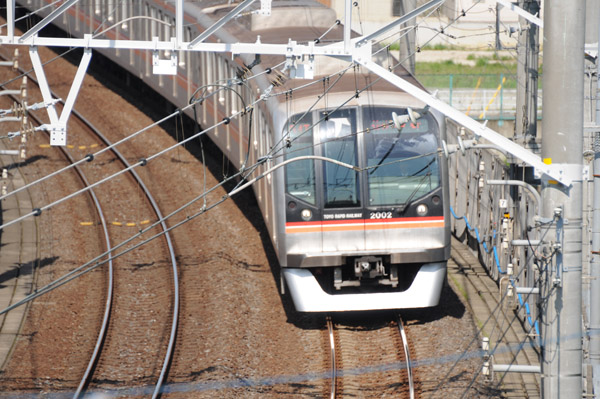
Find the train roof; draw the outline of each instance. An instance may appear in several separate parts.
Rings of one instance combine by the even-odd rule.
[[[337,24],[335,11],[314,0],[273,0],[271,16],[262,16],[246,11],[239,17],[227,23],[223,28],[226,32],[217,32],[220,41],[254,42],[258,39],[263,43],[285,44],[291,39],[299,43],[308,43],[322,37],[317,45],[322,46],[343,40],[343,24]],[[354,93],[371,84],[370,91],[386,92],[398,94],[401,90],[386,81],[360,67],[351,67],[350,62],[324,56],[315,57],[315,80],[324,80],[324,84],[314,84],[295,93],[296,97],[312,97],[322,95],[326,87],[335,82],[336,88],[330,92]],[[191,1],[214,23],[231,11],[237,4],[225,4],[221,0]],[[276,92],[285,92],[305,85],[308,81],[304,79],[283,79],[275,72],[267,76],[268,81],[277,83]],[[255,74],[279,64],[286,59],[282,56],[262,56],[260,65],[252,70]],[[398,66],[393,69],[395,74],[423,89],[422,85],[403,66]],[[398,61],[387,52],[383,51],[377,56],[379,64],[397,65]],[[248,9],[253,10],[260,8],[260,3],[256,2]],[[245,63],[251,62],[252,56],[245,56]],[[337,74],[350,67],[339,79]],[[358,32],[353,32],[352,37],[359,37]]]

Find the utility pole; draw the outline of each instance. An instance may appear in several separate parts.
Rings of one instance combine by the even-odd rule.
[[[414,27],[416,24],[416,18],[414,18],[401,25],[401,35],[404,35],[400,43],[400,58],[401,64],[413,74],[415,73],[415,53],[416,31]],[[417,5],[417,0],[401,0],[401,4],[400,15],[404,15],[416,9]]]
[[[589,290],[586,294],[589,299],[589,324],[587,333],[589,341],[589,363],[587,376],[588,386],[587,393],[592,393],[599,397],[600,391],[600,82],[600,57],[596,57],[596,92],[595,99],[589,99],[595,102],[595,120],[596,131],[594,132],[592,145],[594,150],[593,173],[592,222],[591,237],[590,279]],[[596,0],[587,0],[587,11],[586,35],[588,43],[593,42],[595,37],[598,41],[598,54],[600,54],[600,30],[598,26],[600,15],[600,2]],[[588,385],[591,380],[591,387]]]
[[[537,127],[538,83],[539,51],[539,30],[536,24],[531,23],[521,16],[519,22],[517,54],[518,59],[517,66],[517,80],[518,84],[517,91],[516,108],[515,131],[515,141],[534,151],[539,147],[536,145]],[[540,9],[539,0],[519,0],[518,6],[533,15],[538,15]]]
[[[546,177],[542,179],[542,239],[546,243],[545,252],[549,259],[542,271],[541,313],[542,317],[542,394],[545,399],[582,397],[582,261],[583,115],[584,87],[583,83],[584,63],[585,0],[546,0],[544,14],[544,62],[543,87],[542,158],[544,162],[560,166],[564,174],[571,176],[573,180],[568,187]]]

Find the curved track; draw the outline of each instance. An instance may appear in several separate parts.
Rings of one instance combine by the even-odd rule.
[[[0,292],[0,308],[3,309],[20,301],[27,295],[31,294],[36,284],[36,279],[38,275],[40,255],[40,230],[36,219],[12,226],[0,232],[0,245],[2,249],[2,255],[0,259],[0,273],[3,277]],[[25,315],[30,305],[15,310],[9,314],[0,315],[0,330],[4,339],[0,346],[0,371],[4,371],[8,359],[14,348],[15,341],[20,333]],[[25,190],[0,203],[0,220],[18,217],[31,211],[34,205],[34,199],[29,190]],[[0,169],[2,173],[1,185],[8,190],[18,188],[25,184],[25,180],[16,157],[11,155],[0,155]],[[0,143],[0,150],[5,151],[4,143]]]
[[[106,247],[106,254],[108,258],[108,282],[105,306],[102,322],[94,350],[75,393],[74,398],[81,397],[86,388],[92,383],[93,374],[102,353],[102,348],[109,330],[109,322],[111,318],[112,301],[114,288],[113,258],[109,229],[100,201],[91,187],[88,192],[95,207],[102,229]],[[179,283],[176,256],[166,223],[162,220],[161,226],[168,249],[173,279],[173,297],[171,327],[165,356],[151,398],[156,398],[160,393],[168,368],[171,363],[177,330],[179,307]],[[129,172],[136,183],[142,191],[147,201],[151,205],[156,218],[161,221],[163,217],[157,203],[149,190],[124,156],[113,146],[110,150],[114,155]],[[83,128],[98,139],[108,148],[111,144],[106,137],[79,113],[73,109],[72,115]],[[85,187],[90,187],[90,183],[85,173],[72,156],[63,146],[58,148],[74,168]],[[31,118],[39,125],[43,123],[36,115],[30,114]],[[38,84],[34,79],[30,79],[33,83]],[[94,158],[88,155],[90,161]],[[23,70],[18,71],[24,75]]]

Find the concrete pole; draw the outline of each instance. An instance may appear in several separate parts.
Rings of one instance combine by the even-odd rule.
[[[569,188],[546,178],[542,182],[543,217],[554,220],[543,240],[550,242],[546,249],[551,258],[543,275],[541,312],[542,316],[542,393],[544,398],[582,398],[582,297],[581,293],[582,273],[582,203],[583,132],[585,0],[545,0],[544,31],[543,119],[542,158],[547,162],[560,165],[565,172],[575,179]]]
[[[520,32],[519,30],[517,53],[518,58],[517,69],[517,79],[518,85],[516,107],[515,136],[518,142],[523,144],[528,148],[536,150],[537,146],[535,142],[537,134],[537,111],[539,52],[539,31],[536,25],[528,22],[525,18],[519,18]],[[540,9],[539,4],[537,0],[519,0],[519,6],[533,15],[537,15]]]
[[[404,35],[402,40],[400,42],[400,55],[399,55],[401,63],[411,74],[415,74],[415,53],[416,31],[413,28]],[[402,0],[401,5],[401,10],[400,15],[404,15],[416,9],[417,5],[417,0]],[[416,19],[412,19],[399,26],[401,30],[409,27],[413,27],[416,23]],[[401,34],[404,34],[404,29]]]
[[[594,393],[598,396],[600,393],[600,130],[594,133],[593,149],[595,153],[593,165],[593,170],[594,178],[593,182],[592,225],[592,242],[590,266],[590,299],[589,304],[590,308],[589,331],[589,359],[592,366],[592,377]],[[600,125],[600,86],[598,78],[600,75],[600,56],[596,60],[597,74],[595,123],[597,127]],[[586,34],[590,34],[589,29],[596,29],[595,35],[598,39],[598,54],[600,54],[600,30],[597,23],[591,23],[586,24],[588,30]],[[595,10],[596,22],[600,17],[598,14],[599,6],[597,3],[592,6],[589,0],[587,8]]]

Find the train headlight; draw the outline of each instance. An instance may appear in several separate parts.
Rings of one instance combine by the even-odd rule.
[[[301,215],[302,219],[306,220],[310,220],[312,218],[312,214],[311,210],[307,209],[303,209],[301,213]]]
[[[416,211],[419,216],[423,216],[427,215],[428,211],[428,207],[424,204],[421,204],[417,206]]]

